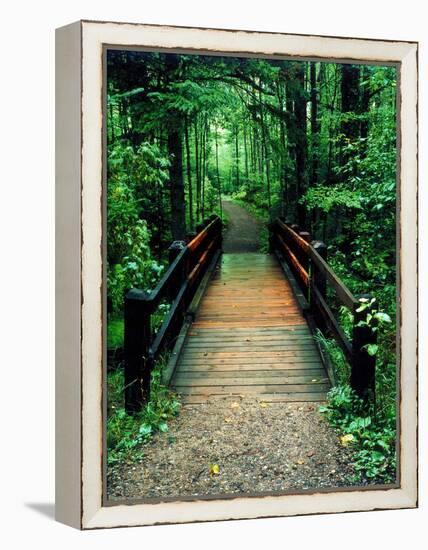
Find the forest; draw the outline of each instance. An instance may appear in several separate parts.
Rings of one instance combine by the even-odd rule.
[[[107,137],[107,282],[108,348],[120,348],[123,337],[123,301],[125,291],[132,287],[152,289],[168,265],[168,248],[172,241],[185,239],[199,223],[213,213],[222,217],[222,198],[237,202],[265,225],[278,216],[297,224],[327,244],[331,267],[354,294],[371,293],[383,315],[377,345],[371,350],[376,356],[376,401],[372,403],[369,417],[347,385],[349,370],[339,349],[332,340],[318,336],[335,364],[339,382],[323,412],[342,433],[367,436],[355,459],[368,478],[391,481],[395,476],[396,368],[396,187],[397,153],[396,109],[397,99],[395,66],[181,54],[107,49],[106,131]],[[348,311],[336,310],[345,333],[353,326]],[[261,232],[260,250],[267,253],[267,231]],[[350,427],[349,410],[353,421],[360,418],[361,423]]]

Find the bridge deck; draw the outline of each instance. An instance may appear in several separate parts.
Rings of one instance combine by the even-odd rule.
[[[323,401],[330,386],[315,343],[290,287],[274,257],[255,253],[240,254],[223,254],[220,264],[203,298],[196,318],[190,330],[179,360],[172,384],[175,390],[182,395],[184,402],[201,403],[209,399],[231,395],[256,396],[264,401]]]

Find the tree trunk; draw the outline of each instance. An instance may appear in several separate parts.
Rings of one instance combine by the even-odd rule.
[[[341,94],[342,102],[342,114],[353,113],[358,113],[359,103],[359,92],[360,88],[359,84],[359,67],[354,65],[344,64],[342,66]],[[342,122],[342,133],[351,141],[355,140],[359,135],[359,121],[345,118]]]
[[[295,120],[296,124],[295,133],[296,172],[297,194],[297,215],[298,223],[301,228],[305,228],[306,224],[306,212],[304,206],[299,201],[306,191],[307,185],[306,163],[307,161],[307,133],[306,110],[306,101],[304,93],[305,87],[305,77],[303,64],[296,65],[296,81],[298,84],[298,88],[296,92],[295,105]]]
[[[168,134],[168,151],[171,164],[169,169],[170,177],[170,191],[171,213],[171,231],[173,240],[184,240],[186,232],[185,219],[185,202],[182,159],[182,144],[181,133],[175,124],[174,127],[170,128]]]
[[[197,120],[195,120],[194,128],[195,140],[195,164],[196,186],[196,219],[198,223],[200,219],[200,188],[201,188],[200,184],[199,159],[199,146],[198,131]]]
[[[185,127],[185,142],[186,146],[187,168],[188,189],[189,211],[189,221],[190,229],[193,230],[194,223],[193,214],[193,191],[192,186],[191,167],[190,146],[189,141],[188,120],[186,116]]]
[[[366,139],[368,135],[368,131],[369,123],[368,118],[370,99],[370,91],[369,78],[370,74],[369,70],[367,66],[363,66],[361,70],[361,78],[362,82],[360,83],[361,95],[359,110],[359,113],[365,117],[360,120],[360,137]]]
[[[205,189],[206,167],[206,140],[207,136],[206,131],[206,120],[202,125],[202,129],[201,152],[201,158],[200,163],[201,161],[201,211],[202,219],[206,218],[205,217]]]
[[[317,89],[316,66],[316,62],[310,62],[310,76],[311,98],[311,165],[312,163],[311,172],[311,184],[316,184],[318,181],[318,108]]]
[[[245,169],[245,173],[246,183],[248,186],[249,174],[248,153],[247,136],[246,124],[244,120],[243,132],[244,142],[244,149]]]
[[[222,194],[221,185],[219,167],[218,143],[218,128],[216,128],[215,133],[215,139],[216,161],[216,169],[217,183],[218,197],[220,213],[221,219],[222,217],[222,209],[221,192]]]
[[[239,161],[239,151],[238,130],[238,126],[236,126],[235,129],[235,181],[236,189],[239,189],[240,185]]]

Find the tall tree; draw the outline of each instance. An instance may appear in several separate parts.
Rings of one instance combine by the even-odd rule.
[[[182,138],[183,126],[183,113],[178,109],[170,109],[167,130],[168,134],[167,139],[168,152],[170,160],[170,192],[171,214],[171,232],[174,240],[183,240],[186,234],[185,213],[185,200],[183,170],[183,142]],[[171,54],[166,57],[165,66],[165,81],[167,85],[179,78],[179,71],[180,59],[177,54]]]

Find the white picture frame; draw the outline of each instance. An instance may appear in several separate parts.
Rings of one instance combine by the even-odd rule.
[[[240,31],[87,21],[80,21],[57,30],[56,37],[56,425],[56,519],[67,524],[82,529],[251,518],[417,507],[417,144],[417,115],[418,45],[414,42],[311,36],[251,31]],[[372,490],[351,489],[302,494],[156,503],[107,505],[103,500],[103,320],[102,299],[103,277],[103,139],[103,53],[105,45],[204,52],[219,52],[296,58],[396,63],[399,68],[400,95],[399,114],[399,219],[397,240],[400,254],[400,374],[399,487]]]

